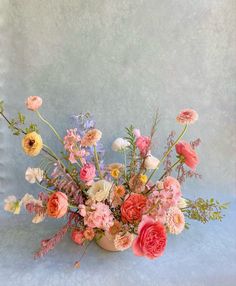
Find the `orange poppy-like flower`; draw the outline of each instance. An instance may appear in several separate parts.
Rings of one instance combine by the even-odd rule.
[[[124,187],[125,186],[119,185],[115,187],[114,190],[114,195],[117,197],[123,197],[124,196],[126,191]]]

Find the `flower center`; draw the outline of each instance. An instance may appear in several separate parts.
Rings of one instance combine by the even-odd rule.
[[[29,146],[32,147],[34,145],[35,141],[36,140],[29,140]]]

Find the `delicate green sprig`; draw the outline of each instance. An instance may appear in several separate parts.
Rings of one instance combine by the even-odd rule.
[[[191,219],[201,221],[199,222],[206,223],[212,220],[217,220],[221,221],[224,215],[222,214],[222,210],[227,209],[229,203],[221,203],[217,200],[212,199],[214,198],[204,200],[203,198],[199,198],[194,201],[192,200],[187,200],[187,207],[181,210],[184,212],[185,216]]]
[[[127,148],[128,150],[128,154],[127,158],[130,162],[129,166],[127,168],[127,175],[128,179],[130,178],[132,174],[136,172],[137,163],[136,152],[136,147],[135,143],[136,139],[134,132],[134,127],[131,125],[130,127],[126,127],[125,129],[127,133],[127,135],[128,136],[124,137],[130,144]]]

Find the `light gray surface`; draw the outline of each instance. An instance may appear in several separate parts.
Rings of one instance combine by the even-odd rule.
[[[236,169],[235,164],[236,139],[235,134],[235,98],[236,2],[228,0],[166,1],[153,0],[61,1],[44,0],[40,1],[14,1],[0,0],[0,91],[9,111],[13,115],[20,109],[24,111],[24,99],[30,95],[40,95],[44,101],[42,112],[55,125],[62,135],[69,126],[69,115],[90,110],[97,120],[97,125],[103,132],[103,141],[107,149],[106,160],[111,162],[119,158],[109,148],[113,139],[124,134],[123,127],[132,123],[141,128],[146,135],[149,131],[151,118],[156,107],[160,108],[161,120],[156,139],[157,145],[153,153],[160,158],[163,151],[163,142],[171,129],[181,130],[175,122],[176,113],[182,108],[191,107],[199,112],[199,121],[191,129],[186,139],[194,139],[199,136],[203,142],[199,150],[201,161],[198,171],[204,175],[203,180],[189,182],[184,189],[185,195],[209,197],[212,193],[217,197],[233,203],[224,222],[205,225],[194,224],[191,230],[175,239],[171,237],[165,257],[153,262],[135,258],[129,252],[120,254],[106,254],[93,245],[79,272],[70,270],[70,262],[76,261],[76,247],[67,240],[44,260],[37,262],[31,261],[31,254],[41,239],[52,233],[56,226],[52,221],[52,228],[45,223],[39,226],[29,225],[29,218],[11,217],[1,210],[1,251],[0,282],[10,285],[61,285],[76,283],[83,285],[99,285],[105,275],[105,285],[118,285],[118,281],[132,285],[195,285],[223,285],[233,285],[236,279],[235,228]],[[1,124],[0,142],[0,200],[11,194],[20,196],[26,192],[36,193],[38,189],[24,182],[24,171],[29,166],[37,166],[37,159],[27,159],[20,148],[19,138],[12,138],[7,128]],[[47,144],[56,148],[57,141],[48,136],[48,128],[42,128],[43,137]]]

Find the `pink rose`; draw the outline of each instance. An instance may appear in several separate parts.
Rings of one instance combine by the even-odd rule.
[[[42,99],[40,97],[36,96],[32,96],[28,97],[25,103],[27,108],[32,111],[36,111],[37,110],[41,107],[42,103]]]
[[[136,143],[135,143],[140,152],[141,156],[145,157],[147,154],[150,148],[151,142],[151,141],[150,137],[146,136],[141,136],[136,139]]]
[[[85,238],[83,232],[78,230],[74,229],[71,234],[71,239],[76,243],[80,245],[82,245],[84,242]]]
[[[81,169],[80,172],[80,179],[85,182],[88,182],[93,180],[96,175],[96,169],[94,165],[90,163],[85,164]]]
[[[154,259],[160,257],[163,253],[165,249],[167,241],[166,231],[164,225],[159,222],[155,222],[153,218],[150,217],[145,215],[139,225],[138,230],[138,236],[134,241],[133,246],[132,246],[134,254],[138,256],[144,256],[150,259]]]
[[[68,205],[68,200],[67,195],[59,191],[57,191],[50,196],[47,203],[47,215],[54,218],[59,218],[63,216],[67,213]]]
[[[199,162],[199,159],[197,153],[192,148],[190,144],[185,141],[180,141],[175,147],[176,151],[180,156],[184,163],[192,169],[195,169]]]

